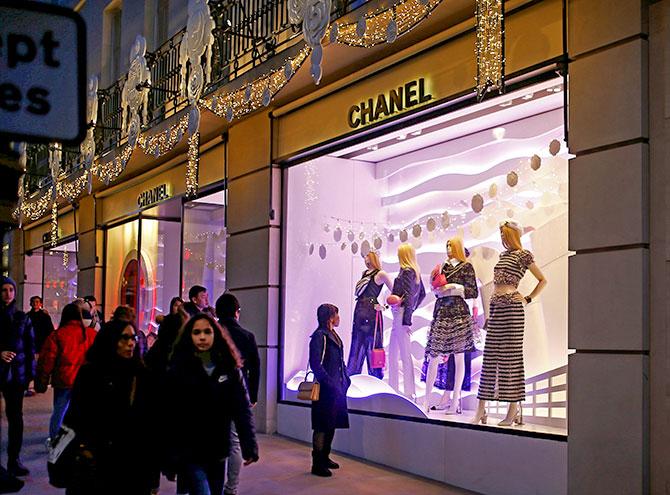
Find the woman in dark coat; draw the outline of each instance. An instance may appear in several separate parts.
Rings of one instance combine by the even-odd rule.
[[[63,423],[75,431],[81,450],[73,479],[65,492],[69,495],[89,494],[108,495],[116,494],[133,495],[146,495],[151,488],[146,470],[142,468],[152,439],[147,437],[144,428],[148,409],[149,391],[146,371],[137,354],[136,331],[132,323],[125,321],[113,320],[104,324],[87,353],[87,361],[80,369],[73,387],[71,402]]]
[[[175,344],[168,373],[168,396],[165,404],[171,413],[170,428],[163,434],[172,440],[168,446],[170,463],[168,471],[186,473],[190,495],[222,495],[225,479],[225,461],[230,453],[231,421],[235,424],[239,436],[244,464],[248,465],[258,460],[258,451],[251,408],[241,372],[241,358],[227,330],[219,325],[208,313],[198,313],[186,323]]]
[[[343,344],[335,329],[340,324],[340,318],[337,307],[331,304],[322,304],[317,311],[318,327],[311,337],[310,344],[309,363],[320,386],[320,393],[319,400],[313,402],[311,416],[313,433],[312,474],[319,476],[332,476],[330,469],[336,469],[340,466],[331,460],[329,456],[336,428],[349,428],[346,392],[351,382],[348,376],[344,362],[344,353]]]

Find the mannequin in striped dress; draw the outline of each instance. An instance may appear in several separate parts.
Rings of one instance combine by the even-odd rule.
[[[523,338],[525,319],[524,306],[536,298],[547,284],[545,277],[535,263],[531,252],[523,249],[521,242],[522,228],[516,221],[506,221],[500,224],[501,241],[505,249],[500,255],[499,260],[494,269],[494,292],[491,298],[489,309],[487,331],[480,382],[478,394],[479,404],[472,423],[487,422],[485,400],[496,400],[510,403],[506,416],[498,425],[509,426],[514,423],[521,424],[521,411],[520,402],[525,399],[525,384],[523,354]],[[518,292],[517,288],[527,269],[539,282],[529,295],[524,296]]]

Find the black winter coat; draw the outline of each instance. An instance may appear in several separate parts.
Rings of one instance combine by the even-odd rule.
[[[230,455],[230,440],[231,422],[234,422],[240,441],[243,458],[258,460],[258,452],[253,417],[241,371],[237,368],[227,372],[220,366],[216,367],[211,376],[207,374],[199,358],[194,355],[186,357],[178,357],[171,365],[168,371],[168,384],[169,396],[165,398],[164,405],[171,419],[169,423],[171,428],[163,434],[170,439],[168,455],[171,463],[169,470],[176,470],[188,464],[206,464],[224,459]]]
[[[233,318],[223,318],[220,321],[228,330],[233,340],[243,359],[243,371],[251,403],[254,404],[258,402],[258,394],[260,379],[260,358],[254,334],[240,326],[237,320]]]
[[[38,311],[31,310],[27,313],[31,321],[33,327],[35,339],[35,352],[39,353],[48,336],[55,330],[50,316],[46,310],[42,309]]]
[[[103,364],[86,363],[80,369],[72,390],[71,402],[63,422],[76,432],[78,441],[92,452],[95,463],[94,476],[81,486],[81,480],[74,479],[75,486],[68,489],[70,493],[123,494],[146,494],[150,490],[151,480],[144,466],[153,454],[150,449],[155,439],[151,430],[151,418],[148,413],[151,397],[145,368],[139,361],[116,358]]]
[[[310,344],[309,363],[320,386],[320,396],[318,401],[312,402],[311,418],[312,422],[312,429],[316,431],[326,431],[338,428],[349,428],[348,411],[346,393],[351,382],[346,370],[346,366],[344,362],[344,351],[341,339],[326,329],[318,328],[311,336]]]
[[[11,351],[17,354],[10,364],[0,360],[0,388],[8,384],[26,387],[35,376],[36,370],[34,338],[34,330],[30,319],[25,312],[19,310],[14,300],[9,306],[1,305],[0,312],[0,351]]]

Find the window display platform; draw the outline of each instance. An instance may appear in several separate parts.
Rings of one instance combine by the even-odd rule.
[[[519,427],[506,428],[443,423],[390,418],[389,415],[350,412],[350,429],[336,431],[333,448],[338,451],[401,470],[481,493],[494,493],[498,495],[516,495],[528,493],[541,493],[545,495],[563,495],[567,493],[567,436],[522,432]],[[307,442],[311,441],[310,404],[291,404],[284,402],[278,405],[277,429],[279,434]]]

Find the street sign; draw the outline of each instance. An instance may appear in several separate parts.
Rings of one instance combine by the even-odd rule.
[[[0,139],[34,142],[61,142],[67,145],[78,145],[86,135],[86,45],[84,20],[75,12],[66,8],[36,2],[0,0]]]

